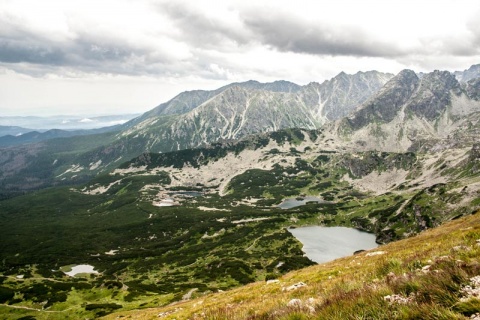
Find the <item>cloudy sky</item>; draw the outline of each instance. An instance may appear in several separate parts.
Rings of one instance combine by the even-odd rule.
[[[111,114],[144,112],[169,99],[181,91],[197,89],[213,89],[229,83],[253,79],[264,82],[282,79],[302,84],[329,79],[342,71],[349,73],[372,70],[396,73],[405,68],[426,72],[434,70],[462,70],[480,62],[480,0],[426,1],[402,1],[240,0],[179,1],[133,0],[0,0],[0,115]]]

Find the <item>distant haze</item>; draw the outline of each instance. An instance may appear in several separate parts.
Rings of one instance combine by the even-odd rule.
[[[312,81],[322,82],[343,71],[349,73],[372,70],[395,73],[407,67],[421,73],[434,70],[463,70],[480,61],[480,2],[475,0],[455,1],[380,1],[246,0],[206,1],[138,0],[64,1],[0,0],[0,116],[15,115],[57,115],[143,113],[184,90],[203,89],[210,90],[229,83],[253,79],[263,82],[285,79],[303,85]]]
[[[4,117],[0,116],[0,126],[15,126],[30,129],[40,130],[57,129],[69,130],[84,129],[90,129],[106,127],[122,124],[138,116],[138,114],[128,114],[124,115],[98,116],[63,116],[37,117],[31,117],[10,116]]]

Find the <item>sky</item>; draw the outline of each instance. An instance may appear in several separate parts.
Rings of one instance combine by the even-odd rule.
[[[407,68],[419,72],[438,70],[460,71],[480,62],[480,0],[401,1],[289,0],[197,0],[193,1],[159,0],[0,0],[0,116],[25,115],[100,115],[145,112],[183,91],[196,89],[211,90],[230,83],[251,80],[267,82],[283,79],[304,85],[310,82],[323,82],[343,71],[350,74],[372,70],[395,73]]]

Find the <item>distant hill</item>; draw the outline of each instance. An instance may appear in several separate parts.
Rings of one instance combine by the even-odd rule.
[[[15,136],[20,135],[25,133],[34,131],[33,129],[29,129],[17,126],[6,126],[0,125],[0,137],[6,136],[8,135]]]
[[[60,138],[65,138],[77,136],[81,136],[97,134],[115,131],[119,131],[121,127],[120,125],[116,125],[112,126],[103,128],[86,130],[74,130],[70,131],[55,129],[48,130],[43,132],[35,131],[29,131],[23,134],[11,135],[0,136],[0,148],[15,146],[25,144],[35,143],[51,139]]]
[[[0,116],[0,126],[16,126],[30,128],[24,131],[13,134],[12,135],[34,131],[43,132],[52,129],[69,130],[67,131],[76,130],[82,130],[95,129],[122,124],[140,115],[138,114],[126,114],[122,115],[94,116],[67,116],[63,115],[42,117],[28,116]]]

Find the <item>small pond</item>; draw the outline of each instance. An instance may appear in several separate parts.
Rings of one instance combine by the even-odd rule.
[[[290,198],[286,199],[279,204],[278,207],[282,209],[289,209],[300,206],[304,205],[308,202],[324,202],[324,200],[318,197],[312,196],[305,196],[307,197]]]
[[[377,237],[373,234],[360,231],[356,229],[343,227],[329,227],[312,226],[306,227],[288,229],[303,245],[302,249],[305,253],[307,257],[316,262],[321,263],[333,260],[342,257],[351,255],[358,250],[366,250],[375,248],[379,245],[375,241]]]
[[[198,197],[203,195],[203,192],[197,191],[168,191],[167,194],[171,196],[190,197]]]

